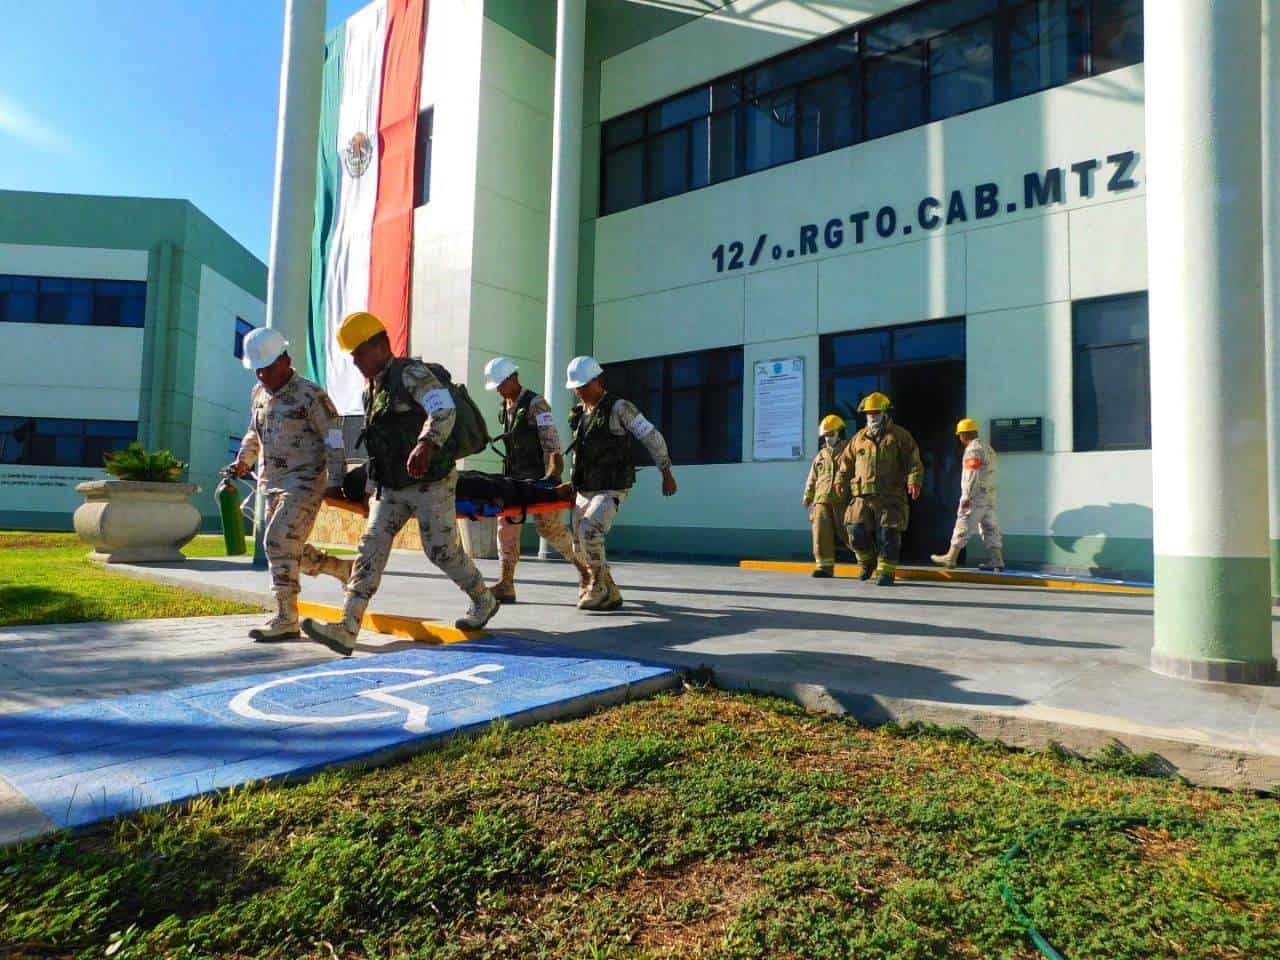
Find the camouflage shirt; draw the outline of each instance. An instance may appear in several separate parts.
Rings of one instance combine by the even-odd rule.
[[[527,422],[536,432],[544,455],[548,456],[562,452],[561,443],[554,421],[552,409],[546,398],[536,394],[529,404],[527,415]],[[515,400],[502,400],[508,417],[517,406],[519,398]]]
[[[341,486],[345,469],[345,449],[340,419],[335,406],[321,387],[295,373],[278,392],[271,393],[260,383],[254,386],[251,399],[250,425],[241,442],[240,459],[252,466],[261,459],[260,482],[276,487],[286,481],[305,483],[325,475],[330,486]]]

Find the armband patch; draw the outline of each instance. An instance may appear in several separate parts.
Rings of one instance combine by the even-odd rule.
[[[428,413],[434,415],[449,410],[455,409],[455,405],[447,389],[438,388],[426,391],[421,400],[421,404]]]
[[[535,418],[536,426],[546,428],[554,427],[554,418],[552,414],[548,412],[546,413],[538,413]]]
[[[654,425],[647,420],[642,414],[638,414],[629,426],[629,430],[637,440],[643,440],[652,433],[655,429]]]

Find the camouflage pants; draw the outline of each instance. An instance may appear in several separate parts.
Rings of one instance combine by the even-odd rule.
[[[560,513],[537,513],[531,518],[538,535],[546,540],[570,562],[574,562],[575,552],[573,538],[565,526]],[[498,525],[497,538],[501,562],[514,568],[519,561],[522,524],[501,518]]]
[[[267,488],[264,492],[264,549],[268,560],[273,596],[284,599],[296,597],[300,592],[299,573],[305,572],[311,575],[321,571],[315,567],[328,556],[306,544],[321,505],[325,481],[323,477],[287,486]]]
[[[627,495],[627,491],[599,491],[590,493],[579,492],[576,496],[573,514],[573,527],[574,543],[579,557],[592,569],[607,568],[606,549],[606,538]]]
[[[953,534],[952,545],[958,549],[963,549],[969,540],[975,533],[979,533],[985,547],[989,550],[1002,550],[1002,537],[996,514],[995,504],[987,502],[971,502],[968,508],[958,508],[957,519]]]
[[[441,480],[396,490],[384,489],[381,498],[371,501],[368,521],[357,547],[358,554],[347,590],[343,619],[349,624],[358,624],[380,583],[395,537],[409,520],[416,515],[424,551],[432,563],[473,599],[480,597],[486,589],[481,573],[462,548],[456,525],[455,489],[457,480],[457,471],[453,471]]]

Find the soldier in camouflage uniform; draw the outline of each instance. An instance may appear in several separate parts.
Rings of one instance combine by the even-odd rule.
[[[503,468],[504,476],[526,480],[549,479],[559,484],[564,469],[564,457],[549,401],[521,385],[516,364],[508,358],[500,357],[490,361],[485,367],[486,389],[498,392],[502,402],[499,414],[506,452]],[[516,603],[514,578],[520,554],[520,539],[523,525],[518,521],[509,518],[499,520],[497,535],[501,568],[499,581],[491,588],[500,603]],[[580,593],[587,588],[589,576],[587,565],[577,556],[572,536],[558,513],[540,513],[533,516],[536,532],[578,569]]]
[[[336,408],[322,388],[294,372],[284,339],[276,330],[258,329],[249,334],[244,341],[244,365],[255,370],[259,383],[253,387],[249,428],[242,439],[239,454],[229,469],[242,478],[260,461],[258,489],[264,500],[264,542],[277,610],[275,616],[262,627],[250,631],[251,638],[263,643],[298,638],[299,572],[314,576],[326,572],[345,582],[351,571],[351,561],[329,555],[306,543],[326,492],[341,485],[345,465],[343,437]]]
[[[394,357],[384,326],[372,313],[360,312],[347,316],[337,334],[340,347],[352,353],[354,362],[366,379],[364,442],[370,456],[369,469],[376,491],[365,530],[359,542],[353,573],[348,582],[342,620],[331,625],[306,618],[301,625],[308,636],[345,656],[353,652],[364,612],[379,585],[396,535],[416,514],[423,547],[429,559],[472,599],[467,613],[455,622],[459,629],[478,630],[492,618],[499,605],[471,558],[463,550],[457,530],[455,494],[457,471],[448,440],[458,412],[449,390],[421,360]]]
[[[624,600],[608,566],[606,556],[606,537],[636,477],[631,451],[631,437],[639,440],[661,472],[663,496],[672,496],[678,491],[667,446],[662,436],[631,402],[605,392],[602,367],[593,358],[584,356],[569,362],[566,385],[579,399],[570,416],[570,427],[573,432],[574,465],[571,477],[576,494],[573,516],[575,543],[579,555],[587,564],[590,574],[587,588],[580,595],[578,608],[593,611],[618,610]]]

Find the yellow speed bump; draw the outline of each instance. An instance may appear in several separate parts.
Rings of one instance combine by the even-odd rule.
[[[485,631],[466,631],[438,622],[385,613],[366,613],[362,619],[362,628],[375,632],[413,640],[439,644],[455,643],[486,636]],[[338,607],[306,601],[299,601],[298,606],[300,615],[335,623],[342,618],[342,611]]]
[[[995,573],[971,570],[898,566],[895,579],[906,581],[963,583],[1002,586],[1028,586],[1046,589],[1148,596],[1153,594],[1152,588],[1115,581],[1096,581],[1058,577]],[[740,569],[800,574],[809,574],[813,569],[812,563],[756,560],[743,560],[739,562]],[[855,564],[836,564],[833,571],[837,577],[858,577],[861,568]]]

